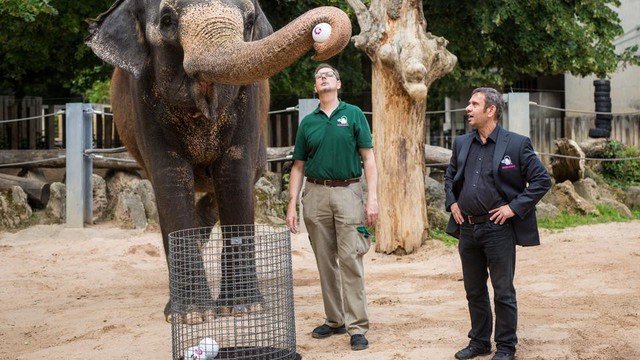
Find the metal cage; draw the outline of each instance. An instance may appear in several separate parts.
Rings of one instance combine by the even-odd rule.
[[[233,226],[205,227],[178,231],[169,234],[169,265],[173,359],[190,359],[194,350],[205,340],[215,344],[215,349],[201,355],[197,359],[300,359],[296,351],[290,231],[285,227],[274,227],[263,225],[235,225]]]

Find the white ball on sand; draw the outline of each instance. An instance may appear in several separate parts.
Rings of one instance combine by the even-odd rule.
[[[327,40],[331,34],[332,29],[330,24],[326,23],[319,23],[313,28],[312,33],[313,41],[321,43]]]

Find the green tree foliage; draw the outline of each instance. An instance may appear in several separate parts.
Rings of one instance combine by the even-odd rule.
[[[618,16],[612,8],[620,5],[619,0],[529,0],[475,1],[423,0],[428,31],[449,40],[448,49],[458,57],[458,63],[453,72],[431,85],[429,105],[441,104],[437,97],[459,93],[462,88],[481,85],[507,86],[522,76],[555,75],[567,72],[581,76],[592,74],[603,77],[615,71],[622,61],[639,61],[631,56],[638,47],[628,49],[622,54],[616,54],[612,41],[623,33]],[[109,8],[113,0],[0,0],[0,94],[37,95],[48,98],[76,96],[104,98],[105,83],[111,72],[82,42],[88,34],[85,19],[94,17]],[[342,98],[369,109],[371,65],[367,56],[350,44],[346,50],[329,62],[340,69],[343,85]],[[314,97],[312,75],[316,63],[310,60],[311,53],[272,78],[272,108],[295,105],[296,98]],[[354,35],[360,32],[352,10],[345,0],[262,0],[262,6],[276,31],[309,9],[320,6],[337,6],[351,15]]]
[[[35,17],[42,13],[55,15],[58,11],[49,4],[50,0],[0,0],[0,15],[4,16],[8,15],[13,17],[20,18],[27,22],[31,22],[35,20]]]
[[[602,162],[602,168],[604,177],[611,185],[623,187],[640,185],[640,149],[635,147],[625,147],[614,139],[610,144],[610,150],[605,154],[608,158],[627,159],[625,160]]]
[[[637,59],[633,59],[633,54],[638,50],[637,46],[626,50],[623,54],[616,54],[613,40],[624,33],[618,16],[612,8],[620,6],[619,0],[557,0],[535,1],[512,0],[480,2],[464,1],[433,0],[425,2],[425,13],[428,23],[428,30],[451,41],[447,48],[458,57],[458,64],[452,73],[437,83],[435,89],[450,94],[458,92],[460,88],[491,84],[495,86],[509,85],[522,76],[556,75],[568,72],[577,76],[595,75],[602,78],[615,71],[622,61],[634,61],[637,65]]]
[[[67,98],[80,95],[88,88],[74,88],[74,84],[80,81],[90,88],[95,80],[108,78],[111,69],[105,65],[84,45],[83,40],[88,34],[85,19],[96,16],[111,6],[112,0],[89,0],[85,1],[67,0],[2,0],[0,16],[0,94],[31,95],[42,96],[46,98]],[[86,79],[85,76],[93,76],[94,80]]]

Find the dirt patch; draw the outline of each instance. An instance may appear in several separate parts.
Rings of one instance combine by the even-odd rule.
[[[34,227],[15,233],[0,233],[0,359],[48,358],[53,359],[129,359],[150,358],[169,359],[171,352],[171,326],[164,322],[162,311],[168,297],[167,274],[160,233],[115,229],[103,224],[78,230],[56,225]],[[640,359],[640,221],[585,226],[561,231],[542,231],[542,247],[518,248],[516,286],[520,308],[518,359]],[[455,352],[466,344],[469,323],[457,249],[431,241],[414,254],[402,257],[377,254],[371,250],[366,256],[365,266],[371,327],[369,334],[370,348],[359,352],[350,351],[348,336],[340,335],[321,340],[311,339],[310,330],[324,321],[315,261],[306,234],[292,238],[297,348],[304,359],[452,359]]]

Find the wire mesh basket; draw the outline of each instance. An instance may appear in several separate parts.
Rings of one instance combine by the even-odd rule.
[[[263,225],[235,225],[233,226],[205,227],[178,231],[169,234],[169,266],[173,359],[195,359],[194,354],[199,354],[198,359],[300,359],[296,351],[290,233],[286,227],[274,227]]]

